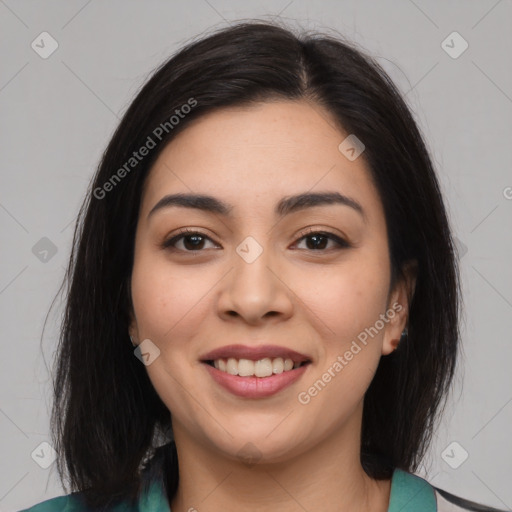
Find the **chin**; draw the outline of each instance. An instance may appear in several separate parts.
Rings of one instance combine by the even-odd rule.
[[[257,464],[261,464],[266,463],[271,464],[284,462],[298,455],[300,451],[299,444],[302,445],[298,433],[289,432],[273,433],[269,436],[269,429],[258,429],[260,430],[248,432],[243,435],[238,435],[233,437],[225,436],[222,441],[213,439],[210,440],[215,445],[217,450],[222,453],[225,457],[239,461],[251,467]]]

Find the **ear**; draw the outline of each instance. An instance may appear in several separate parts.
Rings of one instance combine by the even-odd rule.
[[[130,321],[129,319],[128,334],[132,339],[134,344],[139,344],[139,337],[138,326],[134,310],[133,303],[131,296],[131,278],[128,278],[125,283],[129,299],[129,315]]]
[[[128,330],[129,336],[131,337],[133,344],[138,345],[139,341],[139,336],[137,322],[132,307],[130,310],[130,322]]]
[[[418,265],[416,260],[410,260],[403,265],[403,276],[399,277],[389,295],[388,304],[386,315],[389,319],[386,325],[384,335],[382,350],[382,355],[387,355],[393,352],[398,346],[403,330],[407,327],[411,302],[414,295],[416,284]]]

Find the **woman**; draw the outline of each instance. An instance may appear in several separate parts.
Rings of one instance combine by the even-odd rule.
[[[209,511],[241,510],[404,511],[478,510],[477,505],[436,489],[414,474],[427,448],[451,384],[457,360],[460,287],[451,231],[434,169],[416,124],[392,82],[374,61],[348,44],[323,35],[297,36],[281,26],[257,21],[235,25],[186,46],[153,74],[130,106],[106,150],[79,216],[68,273],[69,290],[58,355],[52,425],[60,477],[69,476],[71,494],[37,504],[28,511],[136,510]]]

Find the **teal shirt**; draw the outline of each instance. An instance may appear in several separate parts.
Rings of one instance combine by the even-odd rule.
[[[434,488],[425,480],[420,477],[396,468],[392,474],[390,501],[388,512],[437,512],[436,498]],[[110,509],[113,512],[171,512],[165,493],[162,482],[154,480],[150,482],[146,491],[142,492],[138,502],[135,507],[122,503]],[[76,498],[79,493],[73,493],[44,501],[20,512],[86,512],[84,505]]]

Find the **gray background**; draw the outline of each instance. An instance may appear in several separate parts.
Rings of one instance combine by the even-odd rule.
[[[150,71],[193,36],[242,18],[271,19],[275,14],[293,24],[325,30],[331,27],[370,51],[394,78],[414,111],[437,166],[460,251],[465,307],[462,325],[464,350],[451,401],[420,473],[433,484],[467,498],[512,510],[512,442],[510,438],[512,414],[511,340],[512,320],[512,175],[510,143],[512,139],[511,1],[329,1],[277,0],[272,1],[194,0],[186,2],[143,1],[56,1],[40,2],[0,0],[0,45],[1,163],[0,212],[1,239],[0,296],[2,339],[0,367],[0,511],[13,511],[62,493],[53,464],[45,470],[31,458],[44,460],[50,452],[39,444],[48,440],[48,422],[51,392],[48,368],[54,353],[61,308],[60,301],[50,318],[40,345],[44,318],[62,278],[69,253],[75,217],[91,176],[119,118]],[[45,30],[58,42],[58,49],[45,60],[30,45]],[[448,55],[441,43],[456,30],[470,45],[457,59]],[[446,42],[456,53],[462,48],[460,39]]]

